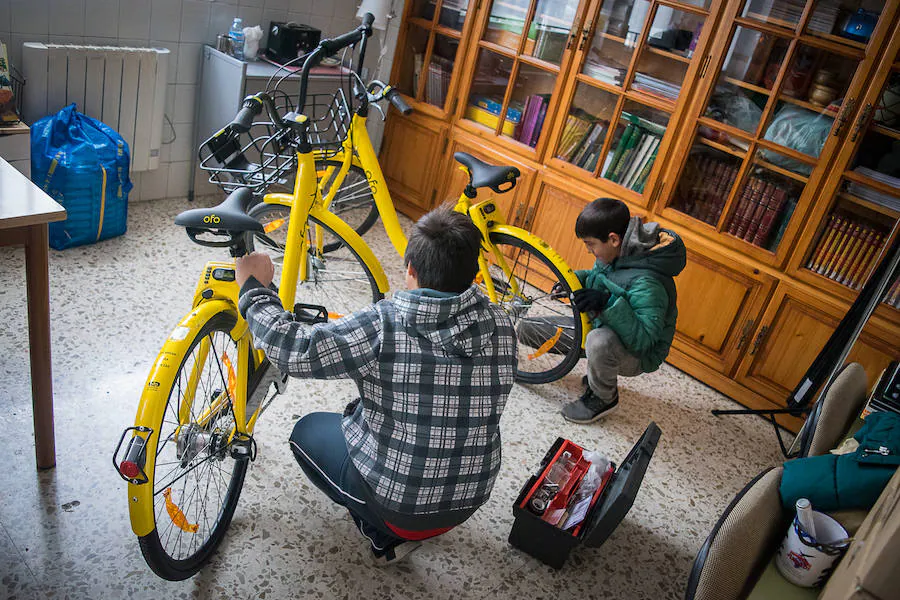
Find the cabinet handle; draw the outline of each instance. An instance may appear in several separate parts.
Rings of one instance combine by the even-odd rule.
[[[521,204],[517,204],[516,207],[515,213],[513,219],[513,224],[516,224],[520,222],[520,219],[522,215],[523,210],[523,206]]]
[[[704,78],[711,60],[711,55],[707,55],[703,61],[699,76],[700,79]]]
[[[838,136],[842,133],[843,128],[847,121],[849,113],[852,112],[853,108],[855,105],[855,98],[849,98],[844,104],[837,119],[838,125],[834,132],[834,136]]]
[[[583,49],[588,38],[590,33],[589,27],[585,26],[582,30],[582,35],[580,43],[578,49],[579,51],[583,50]]]
[[[739,350],[743,348],[750,334],[755,323],[755,319],[751,319],[746,322],[744,327],[736,349]]]
[[[573,43],[574,45],[575,40],[578,35],[578,31],[572,31],[570,34],[566,47],[567,50],[572,48]]]
[[[865,124],[868,120],[873,106],[871,103],[867,103],[863,110],[854,127],[853,132],[851,136],[851,143],[856,141],[861,129]]]
[[[530,225],[533,216],[534,210],[534,206],[529,206],[526,211],[525,219],[523,223],[523,228],[527,229]]]
[[[748,355],[754,355],[768,332],[770,326],[766,325],[761,328],[755,339],[752,347]]]

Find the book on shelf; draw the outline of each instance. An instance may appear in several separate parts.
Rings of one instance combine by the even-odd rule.
[[[746,197],[741,199],[744,203],[743,210],[740,210],[736,228],[734,235],[739,238],[743,238],[749,226],[751,217],[756,207],[760,202],[765,187],[765,183],[761,178],[754,177],[751,179],[750,192]]]
[[[531,139],[527,142],[530,147],[535,147],[538,141],[546,116],[549,104],[549,96],[541,99],[538,115],[533,130]]]
[[[846,272],[842,273],[837,280],[841,285],[849,285],[863,258],[868,247],[875,243],[876,235],[876,231],[870,228],[861,239],[861,243],[854,254],[848,262]]]
[[[428,78],[426,84],[426,101],[431,104],[438,106],[443,106],[448,92],[453,66],[453,61],[436,55],[432,55],[428,68]]]
[[[725,206],[727,199],[737,177],[739,170],[737,166],[731,165],[726,168],[725,173],[725,177],[721,179],[719,183],[714,190],[712,200],[710,205],[711,211],[706,222],[713,225],[717,223]]]
[[[656,159],[661,142],[661,140],[655,144],[648,158],[638,175],[632,188],[630,188],[639,193],[643,193],[648,178]]]
[[[518,141],[533,147],[535,146],[541,130],[549,102],[550,95],[545,94],[537,94],[529,96],[526,100],[524,111],[521,119],[513,137]]]
[[[582,143],[591,132],[594,125],[594,118],[581,109],[575,108],[567,117],[560,139],[557,149],[556,157],[569,162],[580,148]]]
[[[776,219],[784,209],[787,199],[787,194],[783,189],[775,188],[760,220],[758,228],[751,241],[752,244],[761,247],[765,247],[774,225]]]
[[[891,306],[896,309],[900,309],[900,279],[896,279],[893,283],[888,292],[883,302]]]
[[[746,230],[742,236],[742,239],[751,243],[757,232],[763,216],[769,203],[774,200],[774,185],[770,182],[764,182],[756,203],[748,212],[749,215]]]
[[[635,121],[629,121],[618,140],[610,162],[605,168],[603,176],[608,179],[611,179],[614,170],[621,158],[633,134],[637,127]]]
[[[596,163],[596,155],[598,155],[601,149],[603,141],[603,135],[606,129],[606,122],[599,122],[594,125],[589,133],[586,137],[578,152],[574,156],[572,162],[578,166],[592,171]]]
[[[638,174],[648,159],[655,145],[659,143],[659,138],[649,133],[645,133],[640,141],[638,150],[630,164],[625,170],[621,183],[624,187],[632,189]]]
[[[820,275],[825,276],[834,266],[837,258],[840,252],[846,243],[847,238],[852,230],[853,222],[849,219],[842,219],[840,227],[834,239],[829,247],[825,258],[822,264],[816,272]]]
[[[765,248],[773,253],[776,250],[782,239],[789,223],[792,215],[797,205],[797,198],[792,195],[788,195],[784,208],[780,217],[777,217],[777,228],[775,228],[775,233],[771,236],[772,240]]]
[[[750,178],[744,185],[737,197],[734,208],[728,222],[726,232],[732,235],[736,235],[738,230],[738,224],[743,219],[743,215],[746,211],[753,192],[753,186],[756,180],[755,178]]]
[[[876,260],[878,252],[884,243],[885,237],[883,232],[866,220],[850,213],[833,212],[806,264],[806,269],[853,289],[859,289]]]
[[[624,150],[612,168],[611,174],[607,178],[614,182],[621,183],[622,176],[626,167],[633,159],[639,143],[645,135],[643,130],[640,126],[636,125],[632,129],[629,137],[624,142]]]

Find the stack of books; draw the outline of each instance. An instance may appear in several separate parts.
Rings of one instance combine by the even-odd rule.
[[[526,100],[521,119],[513,135],[514,139],[527,145],[534,147],[538,141],[546,115],[550,98],[550,94],[536,94],[528,97]]]
[[[720,217],[731,189],[737,176],[739,165],[721,160],[714,156],[699,153],[692,155],[677,189],[673,203],[674,208],[694,218],[714,226]]]
[[[680,92],[680,86],[642,73],[637,73],[631,86],[632,88],[669,100],[676,100]]]
[[[649,121],[623,112],[622,119],[628,123],[618,141],[608,154],[602,171],[603,177],[641,194],[652,169],[665,128]]]
[[[428,68],[428,78],[426,82],[426,101],[431,104],[437,106],[443,106],[448,92],[454,61],[436,55],[432,55]]]
[[[745,184],[739,196],[726,228],[728,233],[759,247],[774,249],[779,242],[796,204],[796,198],[778,182],[751,175]]]
[[[863,285],[869,272],[877,259],[878,253],[886,239],[886,233],[860,217],[851,213],[836,211],[830,215],[829,221],[806,265],[807,269],[857,291]]]
[[[603,82],[616,86],[621,87],[628,69],[615,66],[601,62],[599,58],[595,56],[596,51],[592,48],[592,52],[588,57],[585,62],[583,69],[583,73],[588,76]]]
[[[854,182],[848,182],[847,191],[851,194],[892,210],[896,212],[900,212],[900,199],[896,196],[880,192],[870,187]],[[879,182],[883,183],[900,190],[900,178],[893,177],[866,167],[855,167],[854,172]]]
[[[574,108],[567,118],[559,144],[557,152],[557,157],[592,172],[597,164],[608,127],[608,121],[598,119],[580,108]]]

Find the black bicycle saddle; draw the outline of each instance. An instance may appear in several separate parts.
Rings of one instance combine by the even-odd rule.
[[[246,188],[239,188],[234,191],[220,204],[214,207],[193,209],[181,213],[175,217],[175,224],[191,229],[208,230],[217,230],[233,232],[264,232],[263,226],[255,219],[249,216],[246,211],[253,201],[253,196],[250,190]]]
[[[453,159],[468,168],[471,178],[471,185],[475,188],[488,187],[498,193],[504,193],[515,187],[516,179],[521,174],[518,168],[510,166],[496,166],[485,163],[465,152],[456,152]],[[508,183],[510,187],[500,188],[500,186]]]

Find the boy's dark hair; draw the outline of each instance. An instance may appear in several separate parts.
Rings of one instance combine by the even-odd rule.
[[[630,212],[626,204],[618,199],[608,198],[598,198],[586,206],[581,212],[576,220],[575,229],[576,236],[581,239],[588,237],[598,238],[601,242],[606,242],[610,233],[616,233],[621,239],[625,235],[630,218]]]
[[[426,214],[416,222],[409,237],[404,259],[407,266],[411,264],[416,273],[419,286],[439,291],[457,293],[463,292],[470,287],[478,270],[478,258],[481,246],[481,234],[468,215],[454,211],[447,207],[441,207]]]

